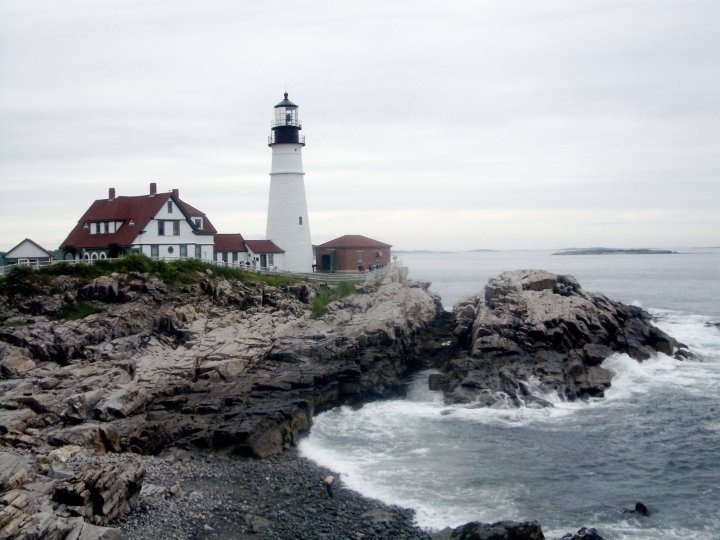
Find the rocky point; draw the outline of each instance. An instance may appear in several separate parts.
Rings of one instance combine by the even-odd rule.
[[[167,283],[154,274],[133,271],[117,272],[91,279],[70,275],[20,273],[0,281],[0,538],[117,538],[120,532],[110,525],[136,507],[141,497],[145,469],[137,460],[98,460],[107,453],[157,455],[170,448],[193,452],[257,458],[276,456],[294,445],[319,411],[344,403],[358,403],[398,393],[408,372],[431,365],[440,371],[429,380],[432,387],[443,390],[448,402],[466,402],[472,406],[544,404],[535,389],[554,390],[567,399],[601,396],[612,380],[600,362],[617,351],[641,360],[658,351],[681,358],[689,354],[686,348],[653,326],[648,313],[583,291],[575,279],[536,270],[508,272],[491,281],[481,293],[459,303],[451,314],[443,310],[438,296],[428,291],[429,284],[409,280],[405,268],[394,268],[381,278],[364,282],[354,294],[329,303],[319,314],[310,307],[327,285],[300,281],[274,286],[262,281],[225,278],[208,269]],[[468,538],[484,527],[474,523],[462,532]],[[529,527],[541,535],[538,524],[512,524],[516,528]],[[153,487],[154,492],[170,493],[171,486]],[[407,537],[417,537],[419,531],[407,529]]]

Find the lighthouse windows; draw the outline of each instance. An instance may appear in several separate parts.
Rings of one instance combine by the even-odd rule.
[[[302,216],[299,216],[298,221],[300,226],[301,225],[303,224],[303,220]]]

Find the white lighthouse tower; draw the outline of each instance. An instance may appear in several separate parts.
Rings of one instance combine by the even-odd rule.
[[[311,272],[314,263],[304,184],[304,175],[301,152],[304,145],[304,136],[300,135],[301,125],[298,115],[298,106],[289,100],[286,92],[283,101],[274,106],[274,117],[268,145],[272,148],[272,157],[270,189],[267,220],[266,237],[285,251],[283,269],[295,272]]]

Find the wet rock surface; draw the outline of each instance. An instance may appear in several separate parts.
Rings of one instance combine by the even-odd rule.
[[[434,539],[443,540],[544,540],[545,538],[539,523],[535,521],[525,522],[503,521],[502,522],[490,523],[471,522],[456,528],[443,531],[433,536]]]
[[[64,537],[81,524],[86,534],[111,535],[103,526],[136,507],[145,470],[116,464],[110,470],[94,464],[78,472],[52,453],[74,447],[100,455],[158,454],[169,447],[266,459],[293,447],[299,436],[310,428],[314,413],[336,405],[392,395],[402,388],[401,378],[416,365],[418,335],[433,321],[440,308],[439,299],[427,291],[428,284],[411,282],[403,268],[390,270],[382,279],[365,283],[356,294],[328,304],[322,316],[312,315],[308,302],[318,293],[321,285],[299,283],[276,288],[260,282],[238,282],[203,273],[192,283],[171,287],[153,276],[130,273],[92,279],[42,276],[5,287],[0,302],[0,472],[3,480],[0,537]],[[267,507],[248,514],[252,531],[267,529]],[[64,315],[81,307],[91,314],[75,318]],[[221,484],[227,476],[217,475],[215,484]],[[265,493],[250,492],[246,496],[262,497]],[[329,515],[346,515],[329,508]],[[376,528],[386,527],[380,519]]]
[[[190,283],[170,287],[154,276],[130,272],[88,280],[65,276],[14,285],[0,294],[0,538],[428,538],[428,533],[412,526],[412,512],[365,499],[337,484],[334,499],[325,498],[320,483],[328,472],[298,457],[294,447],[318,412],[345,403],[360,403],[401,393],[407,373],[430,364],[442,369],[430,382],[433,389],[444,389],[448,402],[472,402],[474,406],[546,406],[537,391],[554,390],[569,400],[601,395],[610,384],[610,373],[599,365],[608,355],[621,351],[641,361],[657,351],[683,358],[690,352],[651,324],[648,313],[584,291],[573,278],[540,271],[508,272],[491,281],[482,293],[459,303],[452,314],[442,311],[439,298],[428,291],[429,284],[407,280],[407,269],[393,269],[383,279],[361,285],[358,293],[329,304],[321,316],[312,315],[309,305],[322,286],[305,283],[274,287],[261,283],[237,282],[202,272]],[[515,532],[534,523],[473,524],[445,533],[464,538],[514,538]],[[89,312],[76,319],[65,314],[81,308]]]
[[[625,353],[640,362],[658,352],[682,358],[691,355],[687,349],[652,324],[651,316],[640,308],[613,301],[602,295],[585,292],[574,278],[538,270],[521,270],[504,273],[489,282],[484,291],[457,304],[454,309],[454,334],[464,353],[442,365],[443,377],[434,377],[433,386],[445,390],[447,402],[472,403],[478,406],[545,406],[549,404],[537,396],[554,390],[565,399],[573,399],[602,396],[611,383],[612,374],[599,364],[613,353]]]

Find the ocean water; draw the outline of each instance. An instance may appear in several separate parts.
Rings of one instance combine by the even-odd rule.
[[[618,353],[604,363],[616,375],[604,399],[568,403],[551,394],[543,396],[554,404],[553,408],[473,408],[444,405],[441,394],[427,390],[427,371],[411,379],[407,398],[369,403],[359,409],[344,407],[319,414],[309,435],[300,443],[301,454],[340,473],[342,486],[388,503],[414,508],[418,525],[433,530],[473,521],[540,520],[547,538],[558,538],[583,526],[595,526],[606,539],[720,539],[720,329],[710,324],[720,322],[720,249],[691,249],[675,255],[554,256],[545,251],[487,252],[401,255],[413,278],[430,281],[448,309],[462,297],[480,291],[488,279],[508,269],[539,268],[575,276],[585,290],[602,293],[613,299],[642,306],[656,317],[656,325],[689,346],[699,358],[680,362],[661,354],[641,363]],[[648,518],[622,512],[642,500],[652,512]]]

